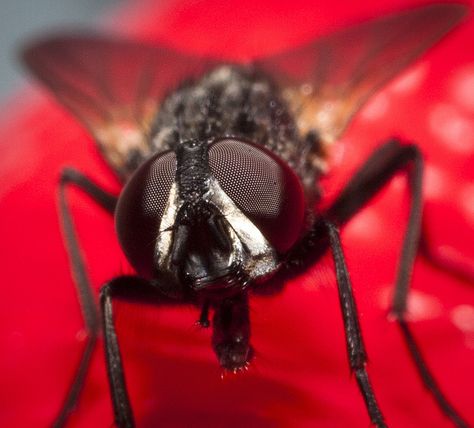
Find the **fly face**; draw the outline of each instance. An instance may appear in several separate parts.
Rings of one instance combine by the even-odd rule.
[[[116,214],[118,236],[124,250],[137,272],[148,278],[159,278],[162,291],[170,295],[185,295],[191,293],[219,294],[219,289],[226,295],[244,290],[249,283],[266,279],[279,268],[281,255],[291,248],[301,234],[305,220],[305,195],[299,177],[276,152],[291,136],[295,147],[300,141],[290,116],[271,82],[248,67],[224,65],[215,67],[198,80],[184,85],[167,96],[153,124],[152,145],[166,150],[152,157],[133,175],[122,193]],[[295,152],[287,150],[293,157]]]
[[[279,255],[292,246],[299,236],[304,222],[304,193],[298,177],[282,160],[263,147],[236,139],[226,138],[211,143],[191,141],[180,143],[176,152],[170,151],[154,156],[136,172],[125,188],[119,201],[116,217],[118,236],[126,254],[139,273],[147,277],[167,278],[164,285],[168,294],[180,292],[186,294],[186,286],[189,292],[214,291],[220,289],[241,291],[251,282],[268,277],[280,266]],[[144,246],[147,237],[150,246]]]

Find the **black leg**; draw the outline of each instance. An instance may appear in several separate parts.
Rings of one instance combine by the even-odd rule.
[[[113,287],[114,283],[119,284],[123,281],[132,281],[127,278],[119,278],[107,284],[101,289],[101,306],[103,318],[103,326],[105,337],[105,341],[106,361],[110,388],[111,392],[114,411],[114,418],[115,422],[119,428],[131,428],[135,426],[132,410],[126,386],[121,356],[117,336],[114,325],[112,301]]]
[[[86,272],[70,209],[66,197],[66,189],[68,185],[76,185],[104,209],[113,214],[116,201],[115,197],[103,190],[79,172],[72,169],[64,169],[61,175],[59,187],[59,201],[60,219],[66,247],[70,261],[72,274],[75,283],[88,337],[72,382],[70,386],[65,400],[52,426],[56,428],[64,426],[70,414],[76,406],[87,372],[100,328],[99,318],[96,304],[88,276]]]
[[[397,140],[392,140],[377,149],[350,181],[330,208],[316,221],[314,226],[289,255],[288,265],[293,266],[304,266],[317,260],[326,250],[329,243],[324,237],[325,218],[339,226],[343,225],[353,217],[388,181],[396,173],[404,170],[408,172],[411,197],[411,204],[408,223],[404,238],[398,270],[394,296],[391,311],[395,316],[398,322],[404,339],[421,378],[425,386],[432,395],[440,408],[456,427],[467,427],[466,423],[445,397],[441,391],[429,370],[424,360],[405,319],[408,290],[414,261],[420,238],[422,207],[422,188],[423,162],[421,154],[415,145],[401,145]]]
[[[343,317],[346,337],[346,343],[350,366],[356,377],[359,387],[364,399],[372,423],[378,428],[386,427],[385,421],[375,397],[366,369],[367,358],[360,327],[350,279],[340,241],[339,233],[336,227],[331,223],[327,221],[326,226],[334,261],[335,266],[341,309]]]
[[[360,194],[362,189],[368,189],[369,196],[377,191],[378,183],[382,185],[398,170],[410,166],[409,173],[409,184],[411,195],[411,204],[407,228],[405,234],[398,269],[391,311],[396,318],[407,347],[425,386],[432,395],[443,413],[449,418],[456,427],[467,428],[467,424],[445,397],[424,359],[405,318],[410,280],[420,238],[422,213],[422,190],[423,162],[421,154],[415,146],[401,146],[394,142],[390,142],[374,154],[371,160],[366,163],[366,170],[362,169],[354,178],[338,200],[329,210],[328,215],[339,218],[340,223],[347,221],[347,214],[351,215],[355,207],[345,211],[343,198],[349,199],[351,192]],[[359,201],[365,204],[367,195],[361,195]],[[378,182],[376,176],[380,177]],[[375,161],[371,166],[371,161]]]
[[[106,361],[109,383],[113,404],[115,424],[120,428],[133,428],[135,424],[131,405],[127,390],[121,355],[117,336],[114,325],[113,302],[114,298],[127,300],[133,302],[145,302],[149,304],[175,304],[179,302],[163,295],[156,286],[149,282],[134,276],[123,276],[114,279],[103,286],[101,290],[101,304],[103,327],[105,338],[105,345]]]
[[[410,353],[414,361],[420,376],[425,386],[431,393],[444,414],[451,420],[455,427],[462,428],[468,428],[468,424],[453,407],[446,398],[440,388],[426,364],[420,350],[406,321],[402,318],[398,319],[398,323]]]
[[[339,227],[348,221],[374,197],[398,171],[410,168],[414,162],[419,165],[417,176],[421,186],[422,168],[422,158],[416,146],[410,145],[402,145],[396,140],[390,140],[377,149],[358,171],[354,175],[335,201],[315,222],[311,229],[289,253],[287,263],[290,267],[304,269],[308,264],[313,264],[326,252],[329,245],[324,224],[326,218]],[[421,187],[413,197],[414,202],[411,210],[410,223],[421,222]],[[415,232],[419,234],[419,224],[415,224]],[[414,258],[414,253],[409,254]]]
[[[100,206],[112,215],[114,215],[118,197],[103,189],[79,171],[72,168],[66,168],[62,170],[60,180],[61,187],[68,185],[76,186],[82,190]]]

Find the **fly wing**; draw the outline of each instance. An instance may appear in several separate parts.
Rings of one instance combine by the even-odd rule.
[[[54,93],[58,100],[78,118],[82,124],[86,126],[97,142],[105,158],[121,178],[125,179],[137,168],[137,162],[151,154],[150,128],[161,102],[165,96],[184,80],[199,76],[212,66],[213,61],[186,55],[162,46],[142,44],[138,42],[119,40],[102,36],[67,36],[62,35],[46,39],[26,49],[23,53],[24,60],[33,73]]]
[[[303,134],[311,130],[317,131],[323,143],[329,143],[339,138],[354,115],[375,92],[432,46],[460,21],[467,14],[467,7],[459,4],[436,4],[422,7],[366,22],[321,38],[300,48],[256,61],[258,67],[272,76],[283,90],[283,95],[294,112],[300,130]]]

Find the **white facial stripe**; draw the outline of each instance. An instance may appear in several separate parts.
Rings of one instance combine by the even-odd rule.
[[[231,240],[233,249],[230,262],[240,262],[244,271],[250,280],[269,274],[278,268],[278,258],[276,252],[260,231],[244,214],[224,191],[215,178],[211,176],[209,190],[202,198],[215,206],[229,224],[228,235]],[[158,270],[171,270],[171,256],[174,230],[177,214],[184,203],[180,198],[176,182],[171,186],[170,195],[159,227],[158,236],[155,248],[155,260]]]
[[[224,191],[214,177],[211,177],[210,184],[210,188],[207,199],[216,207],[228,222],[240,241],[247,251],[242,253],[243,263],[244,270],[251,279],[268,274],[275,270],[278,266],[277,255],[275,251],[260,231],[244,214]]]
[[[173,234],[174,232],[173,227],[176,222],[177,213],[183,204],[183,202],[179,197],[176,180],[172,185],[167,203],[164,210],[163,215],[158,232],[158,238],[155,247],[155,262],[159,267],[159,269],[169,269],[170,263],[170,258],[173,240]]]

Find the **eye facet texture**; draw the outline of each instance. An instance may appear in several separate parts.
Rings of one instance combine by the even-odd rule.
[[[149,278],[153,276],[153,266],[155,242],[158,235],[159,226],[169,197],[170,190],[176,176],[176,157],[174,152],[168,151],[152,157],[137,170],[125,187],[118,202],[115,221],[119,241],[129,261],[139,274]]]
[[[209,145],[209,165],[211,172],[223,190],[235,204],[259,229],[272,246],[279,252],[285,252],[292,246],[300,235],[304,219],[305,200],[302,187],[296,174],[279,158],[261,146],[233,139],[225,139]],[[116,212],[116,228],[120,243],[128,259],[137,272],[147,278],[152,278],[154,274],[153,266],[155,246],[160,224],[176,174],[176,156],[172,150],[150,158],[137,170],[125,187],[120,197]]]
[[[255,224],[270,243],[278,252],[285,252],[292,246],[300,235],[304,219],[305,202],[303,189],[299,179],[289,166],[271,152],[259,145],[233,139],[223,139],[211,145],[209,151],[209,161],[210,169],[224,191],[244,214]]]

